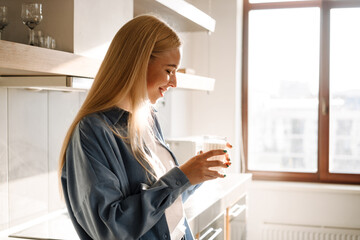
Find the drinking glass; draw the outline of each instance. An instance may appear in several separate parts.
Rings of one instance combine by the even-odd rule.
[[[8,25],[7,16],[7,7],[5,6],[0,6],[0,41],[1,39],[1,35],[4,28]]]
[[[34,29],[41,21],[43,17],[42,14],[42,4],[38,3],[24,3],[22,4],[22,8],[21,17],[23,22],[29,29],[29,44],[31,45],[35,45],[35,36]]]
[[[226,142],[227,144],[226,137],[212,136],[211,136],[204,136],[203,141],[203,151],[206,152],[211,150],[222,149],[227,149]],[[226,162],[226,160],[225,155],[218,155],[220,156],[215,156],[208,159],[209,160],[220,160],[224,162]],[[221,167],[211,167],[208,169],[212,170],[217,171],[222,174],[225,174],[225,169]]]

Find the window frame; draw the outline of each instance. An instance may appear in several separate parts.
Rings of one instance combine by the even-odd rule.
[[[349,8],[360,7],[360,1],[356,0],[318,0],[265,3],[249,3],[249,0],[244,0],[243,13],[243,21],[242,70],[241,93],[242,132],[243,146],[242,145],[245,171],[253,174],[253,179],[260,180],[300,181],[307,182],[345,183],[360,184],[360,174],[329,173],[329,90],[330,36],[330,10],[334,8]],[[318,125],[318,170],[316,173],[294,172],[272,171],[256,171],[248,169],[248,30],[248,26],[249,12],[252,10],[290,8],[306,8],[309,7],[320,7],[320,31],[319,88]]]

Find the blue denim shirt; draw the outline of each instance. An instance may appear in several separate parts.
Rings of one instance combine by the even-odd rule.
[[[115,127],[121,131],[127,131],[128,112],[118,108],[113,108],[107,111],[92,114],[83,118],[76,127],[69,142],[66,153],[66,162],[63,169],[61,179],[65,200],[71,220],[80,238],[84,240],[146,239],[150,240],[159,239],[171,239],[164,211],[182,194],[184,201],[198,186],[191,186],[187,176],[176,166],[156,181],[136,160],[129,149],[129,145],[111,131],[108,126]],[[177,166],[178,164],[174,156],[166,146],[157,120],[154,114],[156,139],[167,148],[174,159]],[[185,236],[186,240],[194,240],[186,220],[184,221],[187,228]]]

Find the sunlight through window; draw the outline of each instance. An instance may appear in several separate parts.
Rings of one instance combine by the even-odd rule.
[[[305,172],[317,172],[318,101],[319,71],[319,53],[320,13],[319,8],[293,8],[286,9],[253,10],[249,12],[249,47],[248,70],[248,148],[249,170]]]

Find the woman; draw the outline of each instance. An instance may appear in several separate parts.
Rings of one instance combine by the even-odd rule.
[[[207,161],[207,158],[217,155],[226,155],[226,150],[216,150],[199,154],[179,167],[171,151],[166,146],[157,120],[151,105],[166,92],[169,87],[176,87],[176,71],[179,66],[181,55],[180,51],[181,43],[176,33],[167,25],[155,17],[143,15],[135,18],[123,26],[115,36],[104,59],[87,97],[78,113],[67,134],[61,151],[59,172],[66,203],[71,219],[80,238],[101,240],[122,239],[193,239],[184,214],[182,202],[193,192],[199,183],[224,176],[208,169],[215,166],[228,167],[222,161]]]

